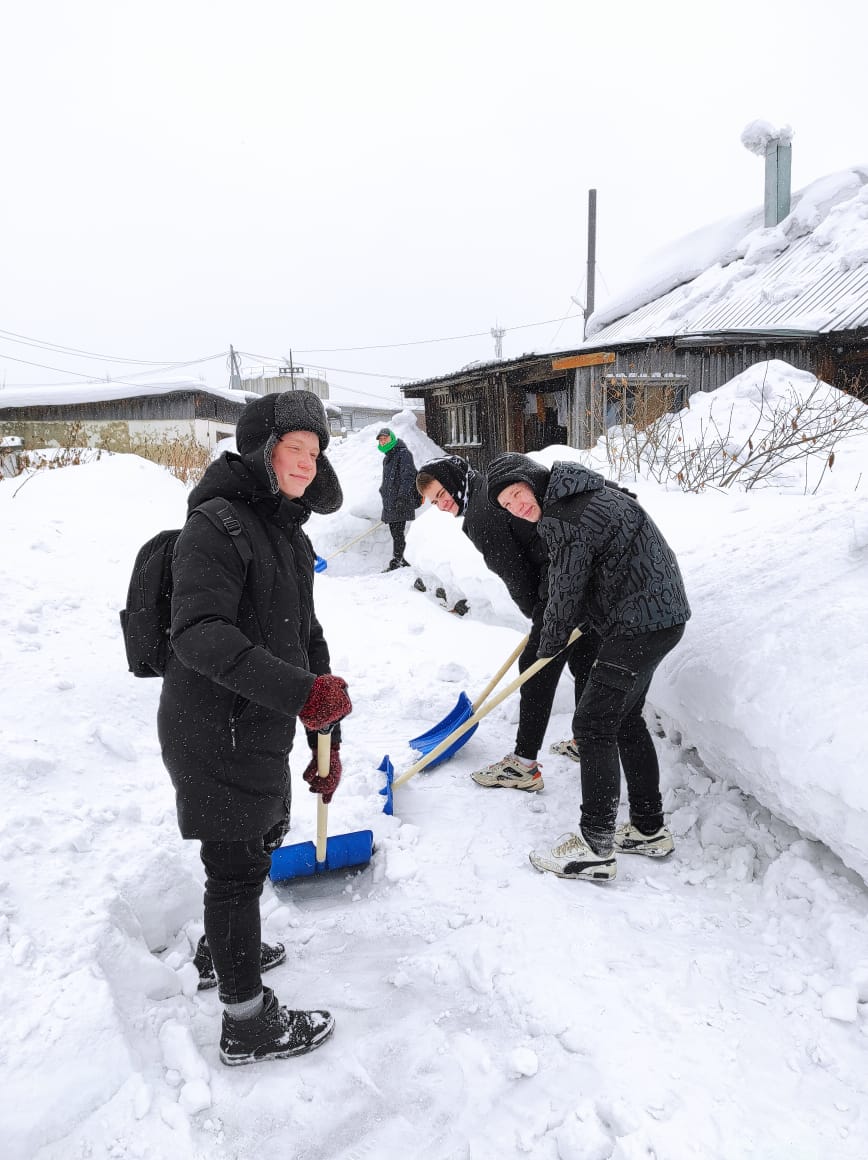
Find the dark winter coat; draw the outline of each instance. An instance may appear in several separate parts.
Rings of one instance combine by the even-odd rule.
[[[247,460],[228,453],[211,465],[189,499],[190,514],[173,553],[172,652],[164,678],[158,716],[158,731],[164,761],[175,787],[180,830],[185,838],[236,841],[260,836],[286,818],[290,790],[287,756],[294,739],[297,712],[305,703],[316,675],[329,672],[329,654],[313,605],[313,548],[301,527],[310,514],[304,502],[273,494],[255,475]],[[192,508],[215,495],[230,500],[251,546],[253,559],[247,568],[229,534]]]
[[[616,487],[608,486],[603,476],[575,462],[557,461],[548,472],[522,455],[504,455],[493,464],[488,476],[490,493],[516,481],[527,482],[541,499],[542,516],[536,527],[548,550],[548,591],[539,656],[553,656],[563,647],[574,627],[588,625],[603,637],[634,636],[684,623],[690,618],[690,610],[677,560],[666,540],[636,499]]]
[[[502,579],[514,602],[528,619],[533,619],[535,609],[546,594],[546,548],[534,525],[526,521],[515,518],[502,508],[489,502],[484,477],[470,467],[467,474],[467,500],[463,520],[463,531],[481,554],[488,568]]]
[[[412,454],[402,439],[397,439],[395,446],[384,455],[381,486],[379,490],[382,500],[382,511],[381,520],[385,523],[407,522],[415,519],[415,512],[421,501],[415,486],[416,470]]]

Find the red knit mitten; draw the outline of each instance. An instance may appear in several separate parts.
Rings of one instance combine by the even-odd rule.
[[[318,731],[325,730],[348,715],[352,710],[352,704],[346,691],[347,683],[343,678],[329,674],[316,676],[306,702],[299,712],[299,718],[306,729]]]
[[[322,794],[324,804],[329,804],[341,780],[342,766],[339,749],[333,740],[330,750],[329,767],[328,775],[324,777],[319,777],[317,755],[315,750],[311,761],[303,773],[303,780],[308,783],[311,792]]]

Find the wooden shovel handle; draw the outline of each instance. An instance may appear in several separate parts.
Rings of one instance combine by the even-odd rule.
[[[354,538],[337,549],[330,554],[327,560],[331,560],[337,555],[345,551],[366,536],[379,528],[383,526],[383,522],[379,521],[358,535]]]
[[[540,658],[481,709],[473,714],[433,749],[400,776],[393,781],[393,790],[404,784],[439,756],[455,741],[476,724],[505,699],[540,671],[553,657]],[[581,637],[580,629],[574,629],[567,642],[557,655]]]
[[[511,666],[518,658],[524,650],[529,640],[529,635],[525,635],[476,700],[472,703],[472,708],[474,712],[478,711],[485,701],[488,696]]]
[[[317,794],[317,826],[316,849],[316,862],[320,864],[326,861],[327,841],[327,824],[328,806],[324,803],[322,795]],[[319,732],[317,736],[317,772],[319,777],[324,778],[329,775],[331,740],[330,732]]]

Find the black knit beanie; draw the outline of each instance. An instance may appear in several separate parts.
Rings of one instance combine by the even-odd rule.
[[[487,493],[491,503],[498,506],[498,495],[509,485],[518,482],[526,483],[531,489],[538,503],[542,508],[550,477],[550,471],[526,455],[513,452],[508,452],[494,459],[488,466],[486,474]]]
[[[427,474],[437,480],[445,489],[456,503],[459,510],[458,514],[463,515],[466,509],[468,497],[468,482],[470,466],[467,460],[453,455],[438,458],[422,465],[417,474]]]
[[[323,453],[331,440],[327,417],[321,398],[311,392],[299,390],[267,394],[247,404],[239,417],[235,435],[238,452],[251,466],[257,475],[266,480],[271,491],[276,494],[280,488],[272,464],[273,449],[282,436],[292,431],[310,431],[318,437],[321,450],[316,462],[317,472],[301,499],[312,511],[327,515],[340,509],[343,499],[339,480],[328,458]]]

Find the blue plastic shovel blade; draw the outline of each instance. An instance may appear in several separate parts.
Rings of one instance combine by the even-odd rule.
[[[315,555],[314,571],[318,573],[327,569],[327,560],[317,555]]]
[[[325,862],[317,863],[315,843],[310,842],[281,847],[271,854],[270,879],[276,882],[347,869],[368,864],[373,852],[373,832],[367,829],[327,838]]]
[[[387,753],[378,767],[378,771],[384,772],[386,776],[386,786],[377,792],[386,798],[382,812],[387,815],[393,815],[393,806],[394,802],[393,795],[394,768]]]
[[[473,706],[466,693],[462,692],[453,710],[438,724],[409,742],[410,747],[424,754],[428,753],[443,741],[457,728],[473,715]],[[444,752],[431,762],[426,768],[430,770],[449,759],[469,740],[479,726],[475,725],[446,748]]]

